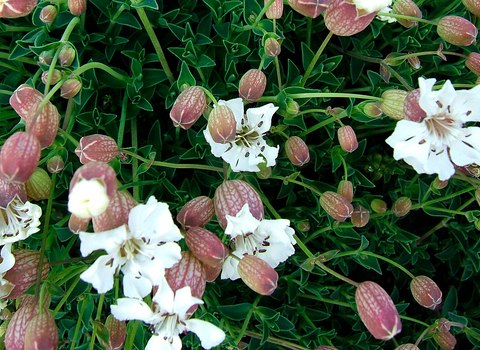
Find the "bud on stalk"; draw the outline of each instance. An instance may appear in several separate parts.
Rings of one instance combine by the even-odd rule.
[[[106,320],[105,325],[109,335],[108,344],[103,345],[109,350],[121,350],[125,342],[127,331],[126,325],[124,321],[120,321],[116,319],[113,315],[109,315]]]
[[[238,265],[238,272],[241,278],[247,286],[256,292],[262,295],[271,295],[276,289],[278,281],[278,274],[268,263],[254,255],[245,255],[240,261]]]
[[[388,116],[394,119],[399,120],[404,119],[403,111],[404,109],[404,102],[406,97],[408,93],[406,91],[397,89],[391,89],[383,92],[382,97],[384,100],[380,105],[380,109]]]
[[[403,119],[416,122],[421,122],[427,116],[425,111],[419,106],[420,90],[416,89],[406,95],[404,100],[403,111]]]
[[[170,117],[173,122],[175,127],[180,127],[186,130],[188,129],[199,119],[203,112],[206,104],[206,97],[204,91],[200,87],[192,86],[184,90],[177,98],[170,112]]]
[[[75,16],[79,16],[83,14],[86,10],[86,0],[68,0],[68,7],[71,13]]]
[[[291,163],[296,166],[302,166],[310,161],[310,157],[309,150],[306,144],[300,137],[296,136],[292,136],[286,141],[285,145],[286,153]]]
[[[73,62],[75,58],[75,50],[69,45],[64,45],[61,50],[58,56],[58,61],[62,67],[66,67],[70,66]]]
[[[478,30],[473,23],[462,17],[456,16],[446,16],[441,18],[437,27],[437,32],[440,37],[446,41],[454,45],[463,46],[468,46],[474,43],[478,34]]]
[[[25,183],[34,172],[38,164],[40,157],[40,146],[39,142],[35,136],[29,133],[23,132],[17,132],[9,137],[5,142],[1,149],[0,156],[0,175],[7,181]]]
[[[451,322],[448,320],[444,318],[440,318],[438,321],[438,330],[441,332],[445,333],[450,331],[451,326]]]
[[[453,350],[455,347],[457,342],[454,336],[449,332],[436,332],[434,336],[435,340],[442,350]]]
[[[71,78],[71,79],[66,80],[61,87],[61,97],[67,99],[73,98],[74,97],[79,93],[82,88],[82,82],[75,78]]]
[[[337,193],[330,191],[326,191],[320,198],[320,203],[323,209],[331,216],[337,221],[342,222],[349,218],[353,212],[353,207],[348,200],[341,195]]]
[[[398,217],[402,217],[408,214],[411,209],[412,205],[412,204],[411,200],[407,197],[399,197],[395,202],[392,207],[392,211],[395,216]]]
[[[386,202],[380,199],[373,199],[370,205],[373,211],[374,211],[377,213],[383,213],[387,210],[387,206]]]
[[[468,68],[475,74],[480,76],[480,55],[479,53],[471,52],[468,57],[465,63]]]
[[[58,330],[54,319],[49,310],[42,310],[44,312],[32,318],[27,327],[25,332],[24,347],[26,349],[56,350],[58,345]]]
[[[37,201],[49,198],[51,190],[53,186],[53,182],[48,174],[44,169],[40,168],[36,168],[34,172],[26,182],[25,185],[26,192],[28,197],[33,199]]]
[[[124,225],[128,225],[128,218],[131,210],[138,205],[137,201],[126,191],[119,192],[117,190],[106,210],[101,214],[92,218],[94,232],[103,232],[111,230]]]
[[[8,0],[6,1],[2,1],[0,8],[0,18],[14,18],[25,17],[33,11],[37,5],[38,0],[18,0],[14,1]]]
[[[353,185],[351,181],[345,180],[341,180],[338,186],[337,193],[343,196],[347,201],[351,203],[353,199]]]
[[[178,222],[182,225],[183,229],[186,230],[191,227],[202,227],[208,224],[215,214],[215,210],[213,200],[206,196],[200,196],[191,200],[185,204],[178,214],[176,218]]]
[[[394,350],[420,350],[416,345],[412,344],[404,344],[402,345],[401,345]]]
[[[54,85],[55,84],[62,79],[62,74],[59,70],[55,69],[54,70],[52,76],[51,75],[50,85]],[[41,78],[42,82],[46,85],[49,71],[44,71],[41,76]]]
[[[47,168],[50,173],[52,173],[52,174],[61,172],[64,169],[65,165],[65,164],[62,157],[57,155],[58,156],[54,156],[47,161]]]
[[[341,148],[346,152],[350,153],[354,151],[358,148],[358,141],[356,137],[356,135],[352,127],[347,125],[342,127],[338,129],[338,137]]]
[[[225,260],[229,256],[229,251],[220,239],[213,233],[205,229],[198,227],[192,227],[185,233],[185,241],[189,249],[195,256],[197,258],[205,264],[212,266],[222,266]]]
[[[211,112],[209,116],[208,125],[208,129],[212,138],[215,142],[223,144],[231,142],[235,140],[236,132],[236,122],[234,114],[232,110],[228,106],[224,105],[217,105]]]
[[[355,296],[357,307],[361,320],[372,335],[377,339],[386,341],[392,338],[401,331],[402,327],[401,321],[397,310],[392,300],[385,290],[377,284],[371,281],[367,281],[360,284],[357,289]]]
[[[442,300],[442,293],[438,286],[433,280],[426,276],[416,276],[412,281],[410,285],[411,290],[414,297],[417,302],[422,306],[430,309],[435,310],[437,306],[441,304]]]
[[[379,118],[382,116],[383,112],[380,108],[380,104],[376,102],[369,102],[364,105],[364,109],[363,110],[366,115],[372,118]]]
[[[394,14],[397,14],[407,16],[416,17],[420,19],[422,18],[422,14],[418,6],[411,0],[397,0],[393,5],[392,9]],[[410,28],[414,26],[418,25],[418,21],[409,20],[400,18],[397,18],[397,20],[403,27]]]
[[[98,161],[102,162],[107,163],[114,159],[119,151],[118,146],[115,140],[109,136],[98,134],[86,136],[80,139],[79,146],[75,150],[75,154],[79,157],[81,164],[86,164],[93,161]]]
[[[278,56],[281,52],[281,47],[279,42],[275,39],[270,37],[265,41],[265,45],[264,46],[266,54],[270,57],[274,57]]]
[[[11,106],[19,115],[22,119],[26,120],[28,115],[30,111],[34,106],[38,106],[38,103],[42,102],[43,98],[43,94],[37,90],[26,84],[22,84],[16,89],[10,98],[9,102]]]
[[[72,233],[77,234],[81,231],[87,231],[91,218],[84,219],[80,218],[73,214],[71,214],[68,224],[69,229]]]
[[[364,227],[369,221],[370,217],[370,213],[367,209],[360,205],[358,205],[353,212],[351,217],[351,221],[354,225],[356,227]]]
[[[289,5],[297,12],[301,14],[306,17],[315,18],[319,16],[323,12],[326,10],[329,4],[329,0],[288,0]]]
[[[275,0],[266,12],[266,17],[269,19],[278,19],[282,17],[284,4],[282,0]],[[264,5],[267,5],[270,1],[271,0],[264,0]]]
[[[42,149],[46,148],[53,144],[54,141],[57,134],[58,128],[60,121],[60,115],[56,107],[49,101],[41,110],[38,110],[40,103],[35,104],[30,110],[26,118],[26,131],[31,134],[37,137],[38,140]]]
[[[257,69],[251,69],[243,75],[240,81],[239,86],[239,96],[244,100],[248,102],[255,102],[261,98],[265,90],[267,80],[265,74],[261,71]]]
[[[44,23],[48,24],[53,22],[54,21],[56,17],[58,12],[55,6],[51,5],[46,5],[41,11],[40,16],[40,20]]]

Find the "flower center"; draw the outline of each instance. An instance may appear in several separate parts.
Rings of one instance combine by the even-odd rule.
[[[170,314],[166,313],[161,316],[162,318],[159,323],[155,324],[155,334],[162,337],[171,344],[173,344],[173,338],[179,335],[183,331],[183,327],[180,326],[180,320],[177,314]],[[181,329],[177,329],[179,325]]]
[[[436,148],[440,148],[449,144],[453,141],[460,136],[460,130],[461,126],[458,121],[449,114],[445,112],[425,119],[426,126],[429,133],[433,139],[432,147]]]
[[[6,209],[1,211],[1,219],[7,226],[2,233],[3,237],[12,237],[18,234],[28,230],[33,221],[32,214],[29,209],[27,204],[23,204],[19,199],[13,199],[9,204]]]
[[[258,236],[253,233],[248,233],[246,234],[238,236],[233,240],[234,250],[238,250],[249,254],[250,255],[257,255],[258,253],[262,253],[267,252],[265,248],[271,244],[267,240],[271,237],[267,236],[263,241],[260,241]]]
[[[242,145],[248,148],[249,148],[254,144],[255,144],[260,137],[259,133],[253,128],[251,128],[248,126],[242,126],[242,129],[239,131],[237,130],[236,136],[234,141],[237,146],[242,146]]]

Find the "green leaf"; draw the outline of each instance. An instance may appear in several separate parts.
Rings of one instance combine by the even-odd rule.
[[[184,86],[185,85],[189,87],[194,86],[196,85],[196,81],[194,77],[191,73],[186,62],[182,61],[181,69],[180,74],[177,81],[177,87],[181,92],[182,86]]]
[[[457,292],[455,286],[451,286],[447,296],[444,301],[443,308],[441,312],[442,317],[447,317],[449,312],[453,312],[456,310],[458,302],[457,296]]]
[[[241,303],[243,304],[234,305],[222,306],[218,306],[218,309],[220,313],[228,318],[233,320],[240,321],[245,320],[245,319],[247,315],[253,307],[253,305],[248,303]]]
[[[371,256],[363,254],[361,253],[363,252],[359,252],[357,257],[356,258],[357,261],[363,266],[369,269],[373,269],[374,270],[381,275],[382,273],[380,266],[376,257]]]
[[[131,4],[132,8],[149,8],[154,10],[158,10],[158,5],[156,1],[157,0],[131,0]]]
[[[124,25],[140,30],[142,29],[142,27],[136,18],[132,13],[128,12],[124,12],[117,18],[116,22],[119,24]]]

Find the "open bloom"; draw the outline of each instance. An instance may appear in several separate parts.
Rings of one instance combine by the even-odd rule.
[[[245,115],[243,103],[241,98],[226,101],[220,100],[218,104],[227,106],[233,111],[236,122],[236,135],[234,141],[223,144],[215,142],[212,137],[208,128],[204,130],[204,134],[205,138],[212,148],[212,152],[216,157],[220,157],[228,163],[234,172],[245,171],[256,172],[260,171],[258,164],[265,162],[267,166],[271,166],[275,165],[279,150],[278,146],[274,147],[268,146],[262,136],[270,129],[272,117],[278,108],[270,103],[261,107],[248,109]]]
[[[390,0],[350,0],[349,2],[355,4],[358,14],[361,15],[369,14],[383,9],[386,7],[390,6],[393,2]]]
[[[24,203],[17,194],[8,204],[5,208],[0,207],[0,246],[9,243],[13,243],[22,240],[39,231],[40,219],[42,212],[40,207],[27,201]]]
[[[15,258],[11,251],[11,244],[7,244],[2,247],[1,252],[0,274],[0,298],[7,297],[10,293],[14,286],[11,282],[3,278],[6,272],[14,266],[15,262]],[[0,305],[0,311],[3,309]]]
[[[293,246],[296,242],[293,238],[294,230],[289,227],[290,221],[285,219],[275,220],[258,220],[251,214],[248,204],[245,204],[236,216],[226,215],[228,223],[225,232],[231,239],[231,244],[234,250],[232,254],[241,259],[245,255],[255,255],[268,263],[273,268],[277,267],[280,263],[296,252]],[[221,279],[225,279],[229,278],[234,280],[240,277],[237,270],[238,266],[238,260],[230,256],[224,262]]]
[[[127,320],[141,320],[152,325],[154,334],[149,340],[145,350],[165,349],[174,350],[182,350],[182,343],[179,334],[189,331],[194,332],[200,338],[202,347],[208,349],[218,345],[225,339],[225,335],[222,330],[206,321],[195,319],[187,319],[187,311],[192,306],[198,304],[203,304],[202,300],[192,297],[189,285],[174,292],[166,282],[159,288],[152,300],[153,304],[151,309],[145,302],[140,300],[127,298],[122,298],[117,301],[118,305],[111,305],[111,311],[114,317],[120,321]]]
[[[454,165],[465,166],[474,163],[480,164],[480,128],[472,126],[465,127],[465,123],[472,121],[480,121],[480,112],[478,106],[480,86],[467,90],[456,91],[449,80],[438,92],[432,90],[436,80],[419,78],[420,95],[418,103],[420,107],[427,115],[418,122],[403,120],[398,122],[394,132],[386,141],[394,150],[394,159],[403,159],[419,173],[438,174],[441,181],[448,180],[455,172]]]
[[[167,204],[159,203],[152,195],[147,203],[136,206],[130,211],[128,223],[112,230],[98,233],[80,232],[81,245],[80,250],[84,257],[96,250],[104,250],[108,253],[98,258],[93,265],[80,276],[81,279],[92,284],[99,293],[104,293],[113,288],[113,276],[119,267],[124,275],[123,283],[124,287],[124,294],[129,297],[142,298],[151,292],[153,285],[160,285],[164,277],[165,268],[171,268],[181,257],[179,245],[175,242],[182,238],[179,229],[175,226]]]

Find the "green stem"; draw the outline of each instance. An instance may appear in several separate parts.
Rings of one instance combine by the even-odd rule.
[[[58,312],[59,312],[61,308],[67,300],[79,282],[80,280],[79,278],[75,278],[75,279],[72,283],[68,289],[65,294],[57,305],[55,309],[52,313],[53,318]],[[87,267],[85,265],[85,269],[79,271],[78,272],[79,275],[85,271]]]
[[[216,99],[213,95],[209,90],[205,88],[200,86],[200,87],[205,93],[209,98],[215,105],[216,106],[218,106],[218,103]]]
[[[96,68],[101,69],[108,73],[119,80],[124,82],[126,83],[130,83],[132,82],[132,78],[123,75],[117,72],[108,66],[102,63],[98,62],[90,62],[83,65],[72,72],[72,74],[79,75],[90,69],[94,69]]]
[[[135,340],[135,336],[140,325],[140,322],[138,321],[130,321],[128,325],[133,324],[131,328],[127,334],[127,337],[125,343],[124,350],[131,350],[133,349],[133,345]]]
[[[122,102],[122,106],[121,115],[118,134],[117,140],[117,144],[119,148],[123,147],[123,140],[125,129],[127,113],[128,103],[128,96],[126,90],[124,93],[124,97]]]
[[[15,58],[15,61],[30,64],[37,66],[38,66],[38,62],[35,60],[30,58],[24,57],[19,57]],[[0,58],[2,59],[11,60],[9,59],[10,55],[8,53],[0,52]]]
[[[81,306],[75,330],[73,338],[71,341],[71,343],[70,350],[74,350],[75,346],[76,348],[76,343],[80,330],[83,320],[83,315],[85,311],[88,304],[85,298],[84,298]]]
[[[418,346],[421,341],[424,337],[432,328],[432,326],[428,326],[427,324],[427,328],[421,333],[419,337],[415,343],[416,346]]]
[[[289,177],[275,176],[271,176],[270,179],[277,179],[282,181],[286,181],[288,183],[293,183],[304,187],[310,190],[319,196],[321,196],[323,193],[313,187],[302,182],[297,180],[291,179],[287,178]]]
[[[240,342],[244,335],[248,326],[250,319],[253,314],[256,307],[258,303],[261,299],[261,295],[258,295],[254,302],[253,301],[252,308],[251,308],[246,316],[241,329],[237,337],[235,338],[234,343],[237,344]]]
[[[97,312],[95,320],[99,322],[101,318],[101,314],[104,302],[105,296],[105,294],[100,294],[100,297],[98,303]],[[92,350],[94,349],[95,342],[96,336],[98,329],[98,322],[94,322],[92,336],[90,340],[90,345],[89,349]]]
[[[60,42],[67,42],[72,32],[76,25],[80,22],[80,18],[78,17],[74,17],[70,22],[64,32],[60,40]]]
[[[409,20],[419,22],[421,22],[437,26],[439,24],[438,23],[433,21],[415,17],[391,13],[386,13],[380,12],[376,15],[381,16],[383,16],[396,18]]]
[[[132,145],[134,149],[138,149],[138,145],[137,124],[137,120],[135,117],[131,122]],[[140,158],[134,157],[132,160],[132,176],[133,182],[137,182],[139,181],[138,170],[138,159]],[[134,187],[133,190],[133,196],[138,202],[140,198],[140,188],[138,187]]]
[[[258,24],[262,18],[263,16],[270,7],[275,1],[276,0],[270,0],[262,9],[258,16],[256,18],[252,26],[254,29]]]
[[[74,102],[72,98],[68,99],[67,106],[63,123],[62,129],[65,131],[70,123],[70,120],[74,104]]]
[[[277,74],[277,77],[279,88],[280,93],[282,90],[282,83],[280,67],[279,62],[278,56],[275,57],[275,62]]]
[[[74,143],[75,147],[78,147],[79,143],[76,139],[67,132],[62,129],[58,129],[58,132],[68,139],[73,145]]]
[[[110,21],[110,23],[105,33],[105,36],[108,36],[116,23],[116,21],[121,14],[126,8],[126,6],[122,4],[117,11]]]
[[[324,40],[314,57],[310,63],[301,82],[301,86],[303,87],[314,68],[319,58],[323,52],[323,51],[333,35],[333,33],[329,31],[328,35],[327,36]]]
[[[293,99],[314,98],[325,98],[323,97],[330,98],[355,98],[368,100],[372,100],[383,101],[383,98],[372,96],[359,94],[343,93],[300,93],[296,94],[290,94],[287,96]]]
[[[307,17],[307,25],[306,42],[306,46],[310,48],[311,42],[312,24],[312,19],[311,17]]]
[[[401,315],[400,316],[401,319],[417,323],[421,325],[426,326],[428,327],[429,325],[423,322],[413,318],[407,316]]]
[[[276,344],[282,346],[282,347],[294,350],[309,350],[309,348],[304,347],[294,343],[277,338],[270,336],[267,338],[267,342],[274,344]],[[245,335],[251,337],[251,338],[262,339],[263,335],[259,333],[251,331],[245,331]],[[236,330],[235,327],[234,330]]]
[[[349,303],[321,297],[316,296],[312,295],[304,294],[299,294],[298,296],[300,297],[309,299],[323,302],[331,304],[340,306],[347,307],[351,308],[351,305]]]
[[[26,31],[30,31],[36,28],[37,27],[17,27],[8,25],[4,25],[5,27],[5,32],[15,32]]]

